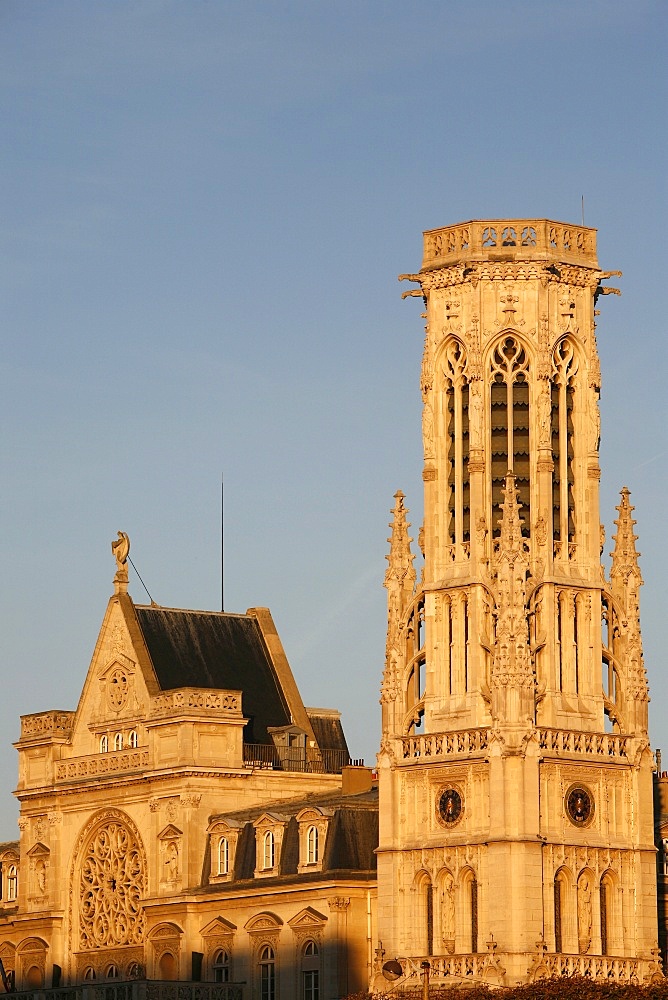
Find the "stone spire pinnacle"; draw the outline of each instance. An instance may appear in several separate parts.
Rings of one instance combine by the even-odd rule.
[[[639,554],[636,549],[635,543],[638,537],[633,530],[636,522],[632,517],[632,513],[635,508],[629,503],[630,491],[625,486],[621,491],[621,502],[616,508],[620,517],[613,522],[617,525],[617,532],[613,537],[615,544],[612,554],[611,580],[613,593],[617,594],[625,590],[631,577],[635,577],[638,587],[642,582],[638,561]]]
[[[389,564],[385,575],[384,584],[390,596],[394,591],[401,596],[399,611],[403,611],[413,594],[416,578],[416,574],[413,564],[414,557],[411,551],[411,543],[413,539],[409,537],[408,532],[410,525],[406,517],[408,509],[404,507],[404,494],[399,490],[394,494],[395,505],[392,511],[393,519],[389,524],[391,531],[391,535],[387,540],[390,544],[390,552],[386,558]]]
[[[384,584],[388,592],[388,624],[386,646],[386,661],[381,690],[381,704],[392,702],[397,695],[397,662],[400,656],[400,647],[399,636],[404,613],[413,595],[416,579],[416,574],[413,564],[414,557],[411,551],[411,539],[408,533],[410,525],[406,517],[408,510],[404,505],[404,495],[400,490],[394,495],[395,505],[392,511],[393,518],[389,525],[391,529],[389,554],[386,558],[389,564],[385,575]],[[384,717],[382,728],[386,729],[388,720]]]
[[[526,609],[526,581],[529,567],[525,541],[521,531],[522,523],[514,474],[508,471],[503,489],[504,501],[501,505],[500,536],[494,567],[495,612],[494,645],[491,674],[492,716],[496,723],[521,724],[533,721],[535,706],[535,681],[530,651]]]
[[[647,703],[649,699],[649,691],[643,656],[640,624],[639,589],[643,582],[638,562],[639,556],[635,543],[638,537],[633,530],[636,522],[632,517],[633,507],[629,502],[630,492],[625,486],[621,492],[621,501],[617,508],[619,516],[615,521],[617,532],[613,537],[615,544],[612,554],[612,563],[610,576],[612,593],[618,605],[623,609],[624,617],[619,624],[619,634],[614,640],[616,654],[626,673],[629,698],[629,726],[637,731],[647,733]]]

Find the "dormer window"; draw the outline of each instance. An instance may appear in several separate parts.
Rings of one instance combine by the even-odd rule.
[[[218,875],[225,875],[229,874],[229,840],[225,837],[221,837],[218,844]]]
[[[122,733],[116,733],[114,737],[114,750],[119,751],[123,749],[123,737]]]
[[[254,821],[256,849],[255,877],[260,878],[279,874],[283,841],[289,817],[275,813],[264,813]]]
[[[230,981],[230,958],[227,951],[222,949],[216,952],[213,962],[213,968],[214,982],[219,983],[226,983]]]
[[[299,812],[296,817],[299,827],[299,860],[298,871],[303,872],[310,870],[322,870],[328,826],[333,813],[331,809],[312,807],[307,807]]]
[[[107,753],[109,749],[109,740],[107,735],[103,735],[100,739],[99,747],[100,753]]]
[[[232,881],[234,877],[235,855],[240,832],[244,824],[234,820],[214,819],[209,826],[207,830],[210,840],[211,869],[210,882]]]
[[[18,896],[18,870],[16,864],[11,864],[8,869],[7,876],[7,901],[15,901]]]
[[[266,831],[263,837],[262,860],[262,866],[263,870],[273,869],[275,862],[275,839],[273,831]]]
[[[306,863],[310,865],[314,865],[320,860],[319,855],[319,836],[317,827],[313,825],[308,827],[307,834],[307,854]]]

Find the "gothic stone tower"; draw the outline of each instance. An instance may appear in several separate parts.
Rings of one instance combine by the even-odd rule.
[[[421,376],[424,458],[424,521],[419,540],[425,562],[417,582],[402,493],[396,493],[386,579],[389,606],[386,663],[381,692],[383,734],[380,754],[379,961],[399,957],[407,972],[429,959],[432,979],[465,976],[509,983],[575,971],[597,978],[646,979],[658,974],[655,860],[652,826],[652,758],[647,735],[648,690],[641,649],[638,598],[640,578],[629,492],[622,490],[609,582],[600,563],[605,534],[599,518],[599,363],[595,333],[596,299],[615,290],[601,285],[611,275],[597,266],[595,229],[537,220],[473,221],[425,233],[423,269],[407,278],[421,287],[404,294],[424,297],[427,325]]]

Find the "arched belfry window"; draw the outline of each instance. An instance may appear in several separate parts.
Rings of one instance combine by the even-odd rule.
[[[490,398],[492,517],[492,531],[494,538],[500,535],[499,521],[507,471],[512,471],[522,507],[520,515],[523,521],[522,532],[528,536],[530,520],[530,450],[529,446],[530,420],[529,387],[528,377],[529,365],[525,350],[513,336],[507,336],[497,346],[492,355]]]
[[[445,441],[447,452],[445,459],[447,475],[447,504],[449,516],[448,532],[450,544],[470,542],[470,492],[468,467],[469,453],[469,386],[465,376],[466,358],[462,345],[453,339],[446,348],[443,360]]]
[[[555,542],[573,542],[575,537],[574,466],[574,441],[573,428],[574,378],[577,372],[577,358],[572,344],[566,337],[557,346],[553,355],[553,375],[551,391],[551,438],[554,468],[553,477],[553,535]]]

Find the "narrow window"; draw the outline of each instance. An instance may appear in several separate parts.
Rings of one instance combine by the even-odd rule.
[[[18,870],[16,865],[13,864],[9,866],[7,876],[7,898],[10,902],[16,900],[18,896]]]
[[[470,495],[468,466],[469,456],[469,387],[464,375],[466,359],[461,345],[454,341],[447,347],[444,370],[446,434],[447,506],[449,517],[448,535],[450,544],[470,542]]]
[[[220,950],[215,953],[213,963],[213,974],[214,982],[221,983],[230,981],[230,961],[228,952],[224,950]]]
[[[308,941],[304,947],[302,955],[302,1000],[319,1000],[319,955],[317,946],[314,941]]]
[[[555,933],[555,952],[559,954],[563,952],[562,921],[562,892],[561,894],[562,884],[558,874],[554,882],[554,911]]]
[[[128,743],[130,748],[135,749],[138,747],[138,736],[137,731],[133,730],[129,733],[128,739]]]
[[[227,875],[229,872],[229,841],[224,836],[219,840],[218,847],[218,875]]]
[[[260,971],[261,1000],[276,1000],[275,979],[275,958],[273,949],[269,946],[266,946],[261,950],[259,967]]]
[[[114,750],[119,751],[123,749],[123,737],[122,733],[116,733],[114,737]]]
[[[575,392],[573,382],[577,369],[577,360],[571,343],[566,339],[559,344],[554,353],[553,360],[554,378],[551,390],[552,412],[551,429],[554,470],[553,475],[553,534],[555,542],[560,542],[559,550],[566,558],[568,554],[568,543],[575,541],[574,460],[574,429],[573,412]]]
[[[427,883],[425,887],[426,898],[425,902],[426,916],[427,955],[432,957],[434,949],[434,931],[433,908],[433,891],[431,883]]]
[[[106,973],[106,977],[108,980],[113,979],[117,979],[119,975],[118,967],[114,964],[112,964],[107,967]]]
[[[264,833],[263,844],[263,870],[274,869],[275,857],[275,842],[273,832],[269,831]]]
[[[600,881],[600,915],[601,937],[601,955],[608,955],[608,899],[607,884],[605,878]]]
[[[101,754],[108,752],[109,746],[108,735],[103,735],[100,739],[100,743],[99,745]]]
[[[96,979],[96,975],[95,970],[91,967],[87,967],[83,975],[84,981],[92,981]]]
[[[307,833],[307,864],[316,864],[319,860],[319,838],[317,826],[309,826]]]
[[[477,953],[478,949],[478,885],[477,880],[474,875],[470,882],[471,918],[471,953]]]

